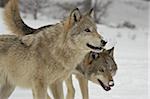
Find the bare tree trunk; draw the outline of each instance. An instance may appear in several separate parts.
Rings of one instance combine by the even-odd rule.
[[[95,0],[93,10],[94,8],[95,13],[94,14],[94,19],[96,23],[99,23],[99,20],[97,18],[97,9],[98,11],[97,5],[98,1],[96,0]]]
[[[21,4],[20,8],[23,13],[26,13],[24,14],[26,18],[26,14],[29,13],[32,15],[33,19],[37,20],[38,19],[38,15],[42,13],[42,12],[46,12],[43,10],[49,7],[50,7],[50,0],[20,0],[20,6]]]
[[[34,9],[33,16],[34,20],[37,20],[38,19],[37,14],[38,16],[38,12],[37,9]]]
[[[95,0],[94,5],[94,9],[95,13],[94,14],[94,18],[97,24],[98,23],[102,23],[102,17],[106,17],[105,16],[107,13],[107,11],[109,7],[112,3],[114,1],[110,0],[105,0],[107,1],[101,0]]]
[[[38,6],[38,2],[39,4],[38,0],[35,0],[34,2],[33,13],[33,17],[36,21],[38,17],[37,14],[38,16],[38,8],[39,10]]]

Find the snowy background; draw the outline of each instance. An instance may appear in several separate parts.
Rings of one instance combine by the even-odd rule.
[[[93,84],[94,83],[89,82],[90,99],[148,99],[148,84],[150,89],[150,82],[148,82],[148,75],[150,75],[148,71],[148,65],[149,67],[148,62],[150,62],[150,52],[148,55],[148,42],[150,43],[150,38],[148,41],[149,36],[149,7],[150,3],[146,1],[142,0],[114,0],[114,2],[113,2],[108,10],[108,14],[103,19],[103,24],[99,24],[97,25],[98,29],[98,31],[102,33],[102,34],[109,42],[107,46],[105,47],[109,48],[113,46],[115,46],[115,59],[118,65],[118,71],[115,77],[114,76],[115,85],[112,89],[111,91],[107,92],[103,90],[101,86]],[[38,16],[38,20],[33,20],[32,16],[30,15],[22,14],[24,17],[25,15],[24,20],[28,25],[36,28],[44,25],[59,22],[60,20],[53,17],[48,17],[48,18],[39,14]],[[31,90],[27,89],[17,88],[16,89],[9,99],[32,99],[32,95]],[[0,33],[3,34],[10,33],[5,27],[2,17],[3,13],[3,9],[0,9]],[[74,99],[82,99],[81,94],[79,88],[78,82],[74,77],[74,83],[76,91],[76,98]],[[125,25],[126,23],[131,25],[131,26]],[[66,87],[65,89],[64,87],[65,95],[66,93]],[[131,27],[133,26],[135,27],[133,28]],[[58,1],[60,0],[55,0]],[[149,55],[149,60],[148,58]],[[64,86],[65,87],[65,83]]]

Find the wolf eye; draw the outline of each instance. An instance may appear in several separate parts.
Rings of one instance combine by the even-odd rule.
[[[91,30],[87,28],[83,31],[87,32],[91,32]]]
[[[104,72],[103,68],[102,70],[99,71]]]

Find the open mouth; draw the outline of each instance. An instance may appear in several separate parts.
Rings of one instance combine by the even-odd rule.
[[[88,42],[87,45],[87,46],[92,49],[95,50],[101,50],[103,48],[101,47],[96,47],[92,45],[91,46]]]
[[[107,91],[111,90],[111,87],[109,86],[104,85],[104,83],[100,80],[98,78],[98,81],[105,91]]]

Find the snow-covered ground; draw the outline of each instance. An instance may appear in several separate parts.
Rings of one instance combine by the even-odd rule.
[[[108,11],[108,16],[106,16],[105,21],[109,23],[116,24],[126,21],[128,21],[132,23],[132,24],[136,24],[137,27],[148,27],[148,23],[147,21],[149,17],[148,15],[150,2],[144,2],[144,0],[114,0],[112,5],[111,6]]]
[[[114,79],[115,83],[115,85],[112,89],[111,91],[107,92],[102,89],[100,85],[96,85],[90,82],[89,85],[90,95],[90,99],[148,99],[148,27],[144,28],[129,29],[125,28],[113,28],[106,26],[102,25],[98,25],[98,30],[109,42],[107,46],[109,48],[110,46],[115,45],[115,59],[118,65],[118,70],[117,74]],[[14,92],[9,99],[32,99],[32,95],[31,90],[27,89],[17,88]],[[26,23],[33,27],[38,27],[47,24],[49,24],[57,22],[57,20],[41,20],[35,21],[27,19],[28,20],[25,20]],[[82,99],[77,80],[74,77],[74,83],[76,91],[76,98],[74,99]],[[7,29],[5,27],[1,17],[2,13],[2,11],[0,11],[0,32],[1,34],[8,33]],[[65,91],[65,95],[66,93],[66,89],[64,89]],[[147,21],[149,20],[145,20],[145,22]]]

